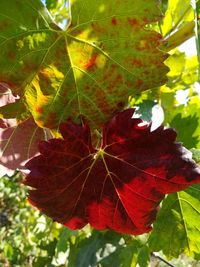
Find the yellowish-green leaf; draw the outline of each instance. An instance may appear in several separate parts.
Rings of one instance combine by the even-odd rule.
[[[133,95],[162,84],[166,81],[166,74],[168,69],[163,63],[168,55],[158,49],[162,37],[158,33],[145,29],[146,24],[160,20],[161,15],[155,0],[148,1],[142,0],[133,4],[132,0],[124,1],[120,0],[117,5],[105,0],[101,1],[93,0],[82,1],[82,0],[71,1],[71,9],[72,19],[67,30],[63,31],[54,24],[48,13],[39,0],[12,1],[0,0],[0,30],[0,81],[8,83],[14,92],[20,95],[27,108],[32,114],[37,124],[42,127],[55,128],[63,121],[70,117],[76,122],[80,122],[82,115],[93,128],[98,128],[118,110],[120,110],[127,104],[129,95]]]
[[[191,5],[191,1],[189,0],[183,0],[185,1],[179,0],[169,0],[168,3],[168,8],[164,17],[163,23],[161,28],[162,30],[162,34],[165,36],[169,35],[171,33],[184,25],[185,22],[190,22],[194,20],[194,11]]]
[[[193,21],[189,21],[191,22],[186,22],[180,29],[168,37],[163,44],[161,48],[166,51],[169,51],[177,47],[182,44],[193,36],[195,35],[195,22]]]

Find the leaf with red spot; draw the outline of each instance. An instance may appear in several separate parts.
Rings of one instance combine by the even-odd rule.
[[[92,0],[81,0],[71,1],[71,18],[67,30],[63,31],[53,22],[46,9],[39,0],[12,1],[0,0],[0,28],[1,32],[0,39],[0,50],[4,52],[0,54],[0,82],[6,82],[13,88],[14,92],[21,96],[26,107],[32,114],[37,124],[42,127],[55,128],[63,121],[70,117],[76,122],[80,122],[80,117],[84,116],[92,128],[98,128],[113,116],[114,112],[121,110],[127,103],[129,96],[147,89],[159,86],[165,82],[168,69],[163,63],[167,56],[167,54],[158,49],[163,36],[154,31],[145,29],[145,25],[161,20],[161,14],[155,0],[143,0],[134,2],[130,0],[118,0],[114,6],[112,1],[102,0],[101,2]]]
[[[31,203],[53,219],[73,229],[80,228],[89,223],[98,230],[109,228],[118,232],[134,234],[141,234],[151,230],[151,224],[155,220],[158,206],[166,194],[182,190],[192,184],[200,183],[200,168],[191,158],[190,152],[179,144],[175,142],[176,134],[173,129],[166,129],[162,126],[153,131],[150,130],[151,125],[144,125],[140,119],[132,118],[134,110],[129,109],[115,115],[104,127],[101,147],[97,149],[92,146],[89,125],[79,126],[70,121],[59,126],[63,139],[52,139],[47,142],[43,140],[39,146],[40,155],[29,161],[26,166],[30,171],[25,183],[35,189],[30,191],[29,198]]]

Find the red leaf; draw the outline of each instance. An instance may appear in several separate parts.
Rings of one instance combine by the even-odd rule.
[[[150,125],[140,126],[141,120],[132,118],[134,110],[129,109],[118,114],[103,127],[103,141],[100,150],[94,149],[91,143],[90,131],[87,125],[79,126],[69,121],[65,124],[61,124],[60,129],[63,139],[53,139],[41,142],[39,148],[41,154],[28,162],[27,166],[31,171],[24,183],[36,189],[30,191],[29,199],[31,203],[53,219],[73,229],[81,228],[88,223],[99,230],[107,228],[120,232],[134,234],[141,234],[151,230],[151,224],[155,219],[158,206],[165,194],[181,190],[194,183],[200,183],[200,169],[190,157],[190,152],[175,142],[176,134],[173,129],[165,129],[161,126],[153,132],[150,131]]]

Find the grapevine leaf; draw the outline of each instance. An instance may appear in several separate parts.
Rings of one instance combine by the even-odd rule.
[[[31,118],[26,120],[18,125],[13,121],[8,120],[2,125],[4,126],[0,125],[0,156],[1,172],[8,173],[9,170],[25,169],[24,165],[27,160],[36,155],[38,151],[37,146],[39,141],[44,139],[45,137],[44,131],[36,125]]]
[[[79,0],[71,2],[71,10],[72,18],[66,31],[61,30],[51,19],[47,10],[39,0],[26,0],[22,2],[15,0],[10,2],[3,0],[0,3],[0,27],[1,31],[0,38],[0,49],[4,52],[0,54],[0,80],[9,84],[14,92],[20,95],[28,109],[32,114],[37,124],[42,127],[55,128],[63,121],[70,117],[76,122],[80,122],[81,114],[85,117],[92,128],[98,128],[111,117],[116,110],[120,110],[127,104],[128,96],[165,83],[168,69],[163,62],[167,58],[167,54],[158,49],[162,36],[154,31],[145,29],[146,24],[160,20],[161,14],[155,0],[146,1],[142,0],[133,5],[132,1],[118,1],[117,7],[110,1],[103,0],[100,5],[98,1],[89,0],[85,1]]]
[[[15,119],[9,119],[14,117],[18,118],[18,109],[23,111],[24,108],[18,97],[13,95],[9,87],[5,84],[0,84],[0,118],[2,111],[4,119],[0,119],[0,171],[1,175],[6,174],[12,174],[14,170],[18,168],[23,169],[26,161],[37,154],[37,146],[39,141],[45,138],[44,130],[39,128],[30,117],[23,120],[19,125]],[[11,108],[5,109],[5,107],[11,107]],[[22,119],[20,115],[20,119]]]
[[[164,36],[169,35],[176,30],[182,27],[185,23],[190,22],[194,20],[194,12],[191,3],[191,1],[189,0],[181,1],[183,0],[168,0],[168,7],[166,12],[164,18],[162,25],[162,32]]]
[[[191,148],[193,149],[189,150],[192,152],[192,157],[195,161],[196,162],[199,164],[200,162],[200,149]]]
[[[47,8],[50,12],[52,17],[53,17],[54,21],[63,28],[66,26],[67,22],[70,18],[68,6],[68,0],[58,0],[60,1],[52,0],[46,0],[45,3]]]
[[[198,0],[196,3],[196,13],[197,29],[197,34],[196,38],[197,44],[197,51],[199,63],[200,63],[200,0]],[[200,75],[200,68],[199,70],[199,77]]]
[[[183,143],[183,145],[187,147],[189,149],[194,147],[196,148],[200,148],[200,108],[199,97],[195,96],[190,99],[190,100],[186,106],[185,105],[181,105],[171,112],[171,120],[169,121],[170,125],[176,129],[178,134],[178,141],[184,142]],[[187,137],[190,136],[190,138]]]
[[[176,32],[168,37],[163,44],[162,49],[166,51],[169,51],[179,46],[184,43],[184,42],[188,40],[195,35],[195,22],[193,21],[189,21],[191,22],[188,22],[183,26]]]
[[[8,85],[4,83],[0,83],[0,117],[1,122],[6,122],[6,119],[13,119],[15,118],[20,121],[22,118],[23,117],[27,116],[26,111],[26,109],[22,101],[18,96],[14,95],[13,94]],[[30,118],[30,113],[29,116]]]
[[[0,83],[0,107],[7,105],[8,103],[11,104],[9,103],[13,103],[15,102],[17,97],[14,95],[12,93],[7,84],[3,83]]]
[[[111,254],[111,251],[116,249],[120,247],[119,242],[122,237],[122,236],[113,232],[109,231],[102,232],[93,230],[91,232],[91,236],[80,239],[77,238],[74,245],[71,245],[70,252],[68,259],[69,261],[68,266],[70,267],[77,266],[81,267],[94,266],[98,266],[99,264],[100,259],[102,259]],[[103,267],[104,266],[101,262],[101,266]],[[113,263],[114,267],[115,266],[117,265]]]
[[[57,5],[58,5],[57,1],[53,0],[54,1],[50,0],[45,0],[45,3],[48,9],[51,10],[52,9],[56,9]]]
[[[157,251],[162,250],[165,255],[169,258],[178,257],[180,254],[185,253],[189,255],[194,257],[196,254],[200,255],[200,241],[198,237],[200,229],[199,225],[200,215],[200,187],[199,185],[192,186],[184,191],[169,195],[164,201],[161,209],[158,215],[157,221],[155,223],[153,232],[151,233],[149,243],[152,250]]]
[[[138,240],[136,240],[129,236],[129,237],[126,236],[128,240],[121,235],[112,231],[97,231],[93,229],[90,233],[91,235],[80,238],[76,238],[72,244],[71,242],[70,249],[68,259],[68,266],[71,267],[77,266],[81,267],[96,266],[108,267],[113,266],[121,266],[123,261],[123,267],[135,267],[138,262],[140,267],[147,267],[149,259],[149,252],[147,248],[144,244]]]
[[[164,129],[162,125],[154,131],[150,131],[151,125],[141,125],[142,120],[132,117],[134,110],[129,109],[115,115],[104,127],[101,148],[96,149],[92,146],[89,125],[79,126],[70,121],[60,126],[60,130],[64,139],[52,139],[47,142],[43,140],[39,145],[40,155],[29,161],[26,166],[30,171],[25,183],[35,189],[30,190],[29,201],[47,215],[72,229],[80,228],[89,223],[98,230],[109,228],[115,231],[138,235],[150,231],[152,223],[155,219],[158,205],[165,195],[185,188],[194,183],[200,182],[200,168],[191,158],[191,153],[175,142],[176,134],[173,129]]]
[[[137,267],[135,266],[143,267],[147,267],[149,263],[149,256],[150,254],[147,247],[143,245],[137,240],[132,240],[129,245],[128,243],[127,245],[123,244],[117,246],[115,251],[111,253],[99,261],[100,265],[103,267],[116,266],[120,266],[123,262],[123,267]]]

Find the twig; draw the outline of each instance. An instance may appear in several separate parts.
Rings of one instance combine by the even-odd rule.
[[[153,253],[151,253],[152,256],[167,264],[167,265],[171,267],[176,267],[170,263],[158,255],[157,255]]]

